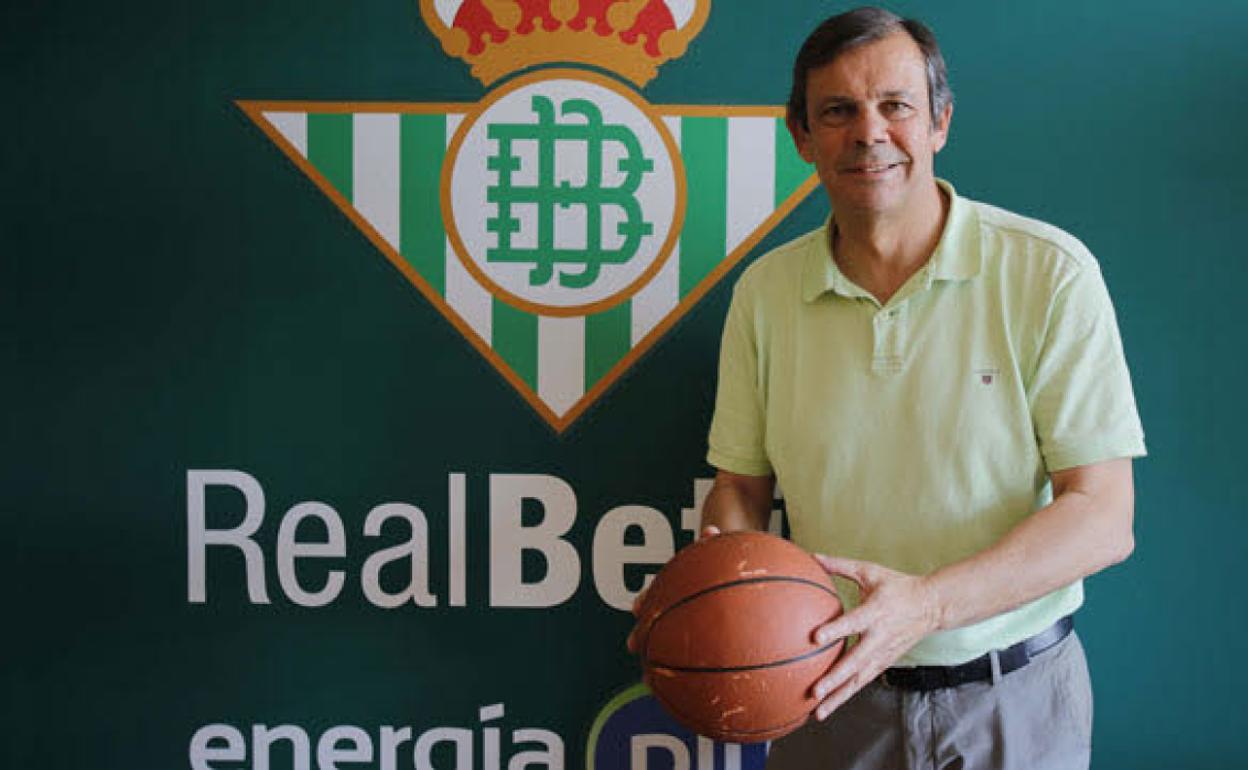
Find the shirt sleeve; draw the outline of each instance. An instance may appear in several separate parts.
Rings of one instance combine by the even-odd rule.
[[[774,472],[765,449],[765,402],[759,374],[760,370],[755,318],[748,291],[739,283],[735,290],[725,323],[721,343],[716,402],[709,437],[708,463],[721,470],[745,475],[766,476]]]
[[[1049,319],[1028,394],[1037,442],[1048,472],[1118,458],[1142,456],[1147,452],[1112,303],[1096,261],[1088,254],[1084,259],[1073,260],[1073,275],[1059,285],[1051,301]]]

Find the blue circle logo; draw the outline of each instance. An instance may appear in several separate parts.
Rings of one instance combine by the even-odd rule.
[[[617,694],[601,710],[590,731],[586,752],[587,770],[763,770],[768,747],[766,743],[744,744],[721,743],[692,733],[670,717],[644,684],[637,684]]]

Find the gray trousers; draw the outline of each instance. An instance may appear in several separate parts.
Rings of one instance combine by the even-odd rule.
[[[989,681],[928,692],[902,691],[877,682],[863,689],[822,723],[812,720],[796,732],[771,744],[766,770],[1087,770],[1090,761],[1092,706],[1090,681],[1082,645],[1074,634],[1032,660],[1027,666]]]

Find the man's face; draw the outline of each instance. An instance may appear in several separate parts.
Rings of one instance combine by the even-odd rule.
[[[807,128],[792,122],[789,126],[801,156],[814,165],[836,211],[881,214],[901,211],[917,192],[927,191],[934,182],[933,158],[946,142],[952,106],[947,106],[935,126],[931,120],[925,63],[919,47],[903,29],[885,38],[844,52],[832,62],[807,73]]]

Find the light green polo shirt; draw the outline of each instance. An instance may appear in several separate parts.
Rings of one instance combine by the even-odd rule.
[[[751,475],[775,474],[785,499],[793,540],[808,550],[875,562],[921,575],[987,548],[1051,498],[1048,472],[1115,458],[1143,456],[1145,447],[1113,309],[1096,260],[1078,240],[1052,226],[960,197],[941,181],[952,202],[944,230],[932,258],[884,306],[841,274],[831,255],[828,225],[768,253],[747,269],[736,286],[723,334],[717,398],[707,460],[720,470]],[[1032,636],[1082,604],[1082,582],[1077,582],[1010,612],[967,627],[929,635],[899,661],[899,665],[951,665]],[[856,586],[839,580],[847,604],[857,604]]]

